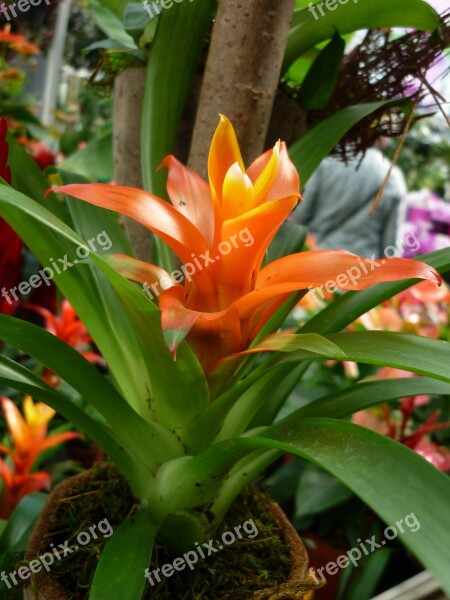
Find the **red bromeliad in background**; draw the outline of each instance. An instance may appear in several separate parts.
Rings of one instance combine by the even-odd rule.
[[[388,436],[407,446],[422,456],[437,468],[445,472],[450,472],[450,452],[446,447],[438,445],[429,436],[434,432],[450,428],[450,422],[438,422],[441,412],[437,410],[421,425],[415,429],[411,428],[414,409],[428,403],[430,397],[422,395],[405,397],[395,410],[386,403],[378,407],[361,411],[353,415],[353,422],[384,435]],[[377,378],[383,380],[402,377],[408,378],[417,376],[410,372],[390,367],[384,367],[377,374]]]
[[[31,140],[22,135],[17,137],[17,141],[25,147],[31,157],[42,170],[44,170],[49,167],[55,165],[57,156],[44,142],[36,140]]]
[[[86,348],[92,342],[92,338],[73,308],[67,300],[63,299],[58,316],[46,308],[32,304],[27,304],[25,308],[27,308],[39,314],[44,320],[45,329],[72,347],[79,351],[82,356],[91,362],[102,365],[104,364],[104,360],[101,355]],[[60,378],[56,375],[50,369],[46,368],[43,375],[43,379],[52,387],[56,387],[60,383]]]
[[[21,267],[22,241],[3,219],[0,219],[0,289],[5,288],[8,290],[15,286],[19,280]],[[0,119],[0,176],[9,184],[11,180],[11,173],[7,164],[9,147],[6,141],[7,125],[5,119]],[[0,296],[0,313],[7,314],[11,314],[18,305],[18,301],[13,301],[9,302],[2,296]]]
[[[7,291],[15,287],[19,281],[21,269],[23,244],[20,238],[8,224],[2,219],[0,219],[0,290],[4,289]],[[7,120],[0,118],[0,175],[9,185],[11,182],[11,171],[7,164],[9,149],[6,139],[7,129]],[[56,307],[56,293],[54,285],[47,291],[41,289],[34,292],[33,297],[34,302],[52,309]],[[0,294],[0,314],[13,314],[19,305],[21,300],[16,300],[10,295]],[[43,169],[48,165],[41,165],[36,157],[33,157]],[[53,156],[52,163],[55,161]],[[50,159],[45,158],[46,162]]]

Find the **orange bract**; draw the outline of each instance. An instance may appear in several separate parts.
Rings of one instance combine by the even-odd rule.
[[[7,44],[14,50],[21,54],[38,54],[40,51],[38,46],[28,41],[24,35],[11,33],[11,25],[7,25],[2,29],[0,29],[0,44]]]
[[[177,345],[186,337],[207,372],[222,358],[245,350],[273,313],[291,293],[322,285],[357,266],[362,273],[357,281],[348,280],[339,286],[349,290],[361,289],[382,281],[412,278],[424,278],[440,283],[440,276],[427,265],[416,261],[393,259],[373,270],[368,261],[365,269],[360,268],[365,260],[343,251],[310,251],[284,257],[261,269],[266,251],[277,231],[301,198],[299,176],[288,155],[286,145],[280,142],[259,158],[245,171],[235,132],[229,120],[222,116],[213,139],[208,163],[209,185],[191,170],[183,166],[174,157],[168,157],[163,164],[169,169],[168,192],[173,206],[146,192],[131,188],[98,184],[62,186],[58,190],[95,205],[119,212],[140,222],[164,240],[183,262],[184,283],[180,272],[175,276],[130,257],[120,257],[114,264],[128,279],[151,285],[159,299],[164,333],[170,349],[175,352]]]
[[[67,441],[81,437],[78,433],[68,432],[47,436],[48,422],[55,416],[55,411],[43,403],[34,403],[31,397],[26,396],[23,403],[23,416],[13,401],[6,397],[0,398],[1,406],[3,410],[12,442],[12,448],[0,444],[0,452],[10,457],[14,468],[9,467],[4,460],[0,458],[0,478],[3,482],[4,489],[0,497],[0,518],[7,518],[19,501],[27,494],[50,486],[51,479],[50,475],[44,472],[30,472],[39,454],[48,449]]]
[[[27,303],[26,307],[39,314],[44,319],[45,329],[72,347],[78,350],[82,356],[92,363],[101,364],[105,364],[102,356],[95,352],[83,348],[92,342],[92,339],[86,328],[67,299],[63,299],[60,309],[59,315],[54,314],[46,308]],[[53,387],[57,387],[61,379],[46,367],[43,377],[46,382]]]

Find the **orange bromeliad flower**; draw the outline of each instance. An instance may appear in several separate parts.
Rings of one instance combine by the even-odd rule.
[[[48,423],[56,414],[54,410],[40,402],[35,403],[30,396],[26,396],[23,403],[23,416],[13,401],[8,398],[0,398],[1,404],[12,440],[13,450],[0,444],[0,451],[10,456],[13,460],[17,473],[26,473],[31,469],[38,455],[43,451],[69,440],[80,438],[80,434],[73,432],[65,432],[47,437]]]
[[[78,350],[82,356],[91,362],[103,364],[103,358],[97,353],[82,349],[93,341],[84,324],[79,318],[76,312],[67,299],[62,299],[59,315],[54,314],[49,310],[43,307],[32,304],[27,304],[26,307],[39,314],[44,320],[46,330],[60,339],[70,346]]]
[[[3,29],[0,29],[0,44],[7,44],[14,50],[21,54],[38,54],[40,51],[38,46],[28,41],[24,35],[11,33],[11,27],[8,23]]]
[[[55,414],[54,410],[42,403],[34,403],[31,397],[26,396],[23,403],[23,416],[12,400],[4,397],[0,399],[1,404],[12,441],[12,449],[0,443],[0,451],[12,459],[13,469],[8,466],[5,461],[0,458],[0,478],[3,482],[4,488],[3,492],[0,496],[0,518],[7,518],[19,501],[27,494],[49,487],[51,480],[50,474],[43,472],[30,472],[39,454],[48,449],[67,441],[81,437],[78,433],[68,432],[47,436],[48,423]]]
[[[301,198],[299,176],[289,157],[285,144],[279,142],[245,170],[235,133],[230,122],[222,116],[211,145],[208,167],[210,184],[170,155],[162,164],[168,168],[168,192],[172,205],[149,193],[134,188],[102,184],[62,186],[57,190],[88,202],[123,214],[143,224],[168,244],[185,265],[181,270],[170,275],[159,267],[128,257],[115,257],[114,264],[120,272],[133,281],[144,283],[157,294],[162,315],[162,326],[170,349],[174,352],[182,339],[186,337],[206,371],[211,371],[220,359],[246,350],[268,319],[292,293],[323,285],[331,280],[337,280],[338,287],[348,290],[359,290],[378,282],[420,277],[440,283],[440,276],[429,265],[406,259],[393,259],[375,262],[341,251],[308,251],[284,257],[262,267],[266,251],[277,231]],[[359,279],[344,276],[353,268],[359,268]]]

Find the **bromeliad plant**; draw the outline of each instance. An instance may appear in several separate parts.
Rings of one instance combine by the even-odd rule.
[[[447,506],[450,481],[406,446],[346,421],[353,412],[411,394],[450,393],[450,350],[447,342],[410,335],[375,331],[336,333],[373,307],[421,279],[440,284],[439,272],[450,270],[450,256],[446,250],[424,257],[427,263],[403,259],[374,262],[340,251],[312,251],[283,256],[262,266],[274,235],[300,198],[298,177],[284,145],[279,143],[245,171],[232,125],[222,117],[212,143],[209,161],[209,184],[171,157],[166,160],[171,205],[149,193],[126,187],[71,183],[57,189],[68,196],[66,212],[54,193],[39,203],[5,185],[0,190],[0,211],[45,266],[57,256],[75,257],[82,246],[90,256],[54,278],[89,331],[108,365],[110,377],[104,376],[78,352],[41,328],[0,315],[0,337],[45,364],[96,409],[95,413],[62,390],[54,390],[20,365],[0,356],[0,382],[35,395],[68,418],[103,448],[123,473],[140,504],[140,510],[118,528],[104,550],[93,580],[90,598],[118,597],[139,600],[144,587],[143,572],[150,562],[155,537],[176,554],[212,536],[241,489],[284,452],[295,453],[331,471],[390,524],[414,511],[422,526],[419,532],[404,535],[403,540],[450,591],[445,536],[450,520]],[[369,382],[314,401],[274,425],[278,412],[312,360],[346,360],[402,368],[425,377]],[[144,224],[170,246],[183,263],[194,263],[199,268],[183,281],[182,272],[169,275],[161,267],[136,260],[111,211],[126,215]],[[349,292],[337,298],[296,333],[275,333],[289,311],[310,286],[324,285],[332,279]],[[106,258],[90,253],[85,241],[100,231],[108,231],[114,255]],[[250,232],[253,244],[229,249],[223,243],[238,239],[242,230]],[[152,302],[136,282],[146,282],[148,289],[159,290]],[[345,276],[349,268],[359,268],[360,278],[352,280]],[[117,569],[125,551],[128,570]]]
[[[4,458],[0,458],[0,519],[8,518],[21,499],[32,492],[50,488],[52,476],[46,471],[34,471],[35,464],[40,454],[47,450],[70,440],[81,438],[77,432],[64,432],[47,436],[48,424],[56,412],[44,403],[34,403],[30,396],[26,396],[23,402],[23,416],[11,398],[1,397],[0,402],[7,424],[11,440],[11,447],[0,443],[0,454],[9,458],[12,464],[8,464]]]

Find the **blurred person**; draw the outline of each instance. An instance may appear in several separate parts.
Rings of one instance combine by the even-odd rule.
[[[394,167],[377,208],[373,214],[369,215],[370,209],[391,167],[391,163],[382,153],[378,146],[366,151],[364,157],[353,158],[346,164],[334,157],[326,158],[306,184],[304,192],[304,200],[298,205],[293,214],[293,220],[307,227],[316,240],[319,249],[344,249],[360,256],[382,258],[386,247],[397,245],[398,225],[401,200],[407,191],[405,179],[399,168]],[[385,141],[381,140],[378,145],[385,146]]]

